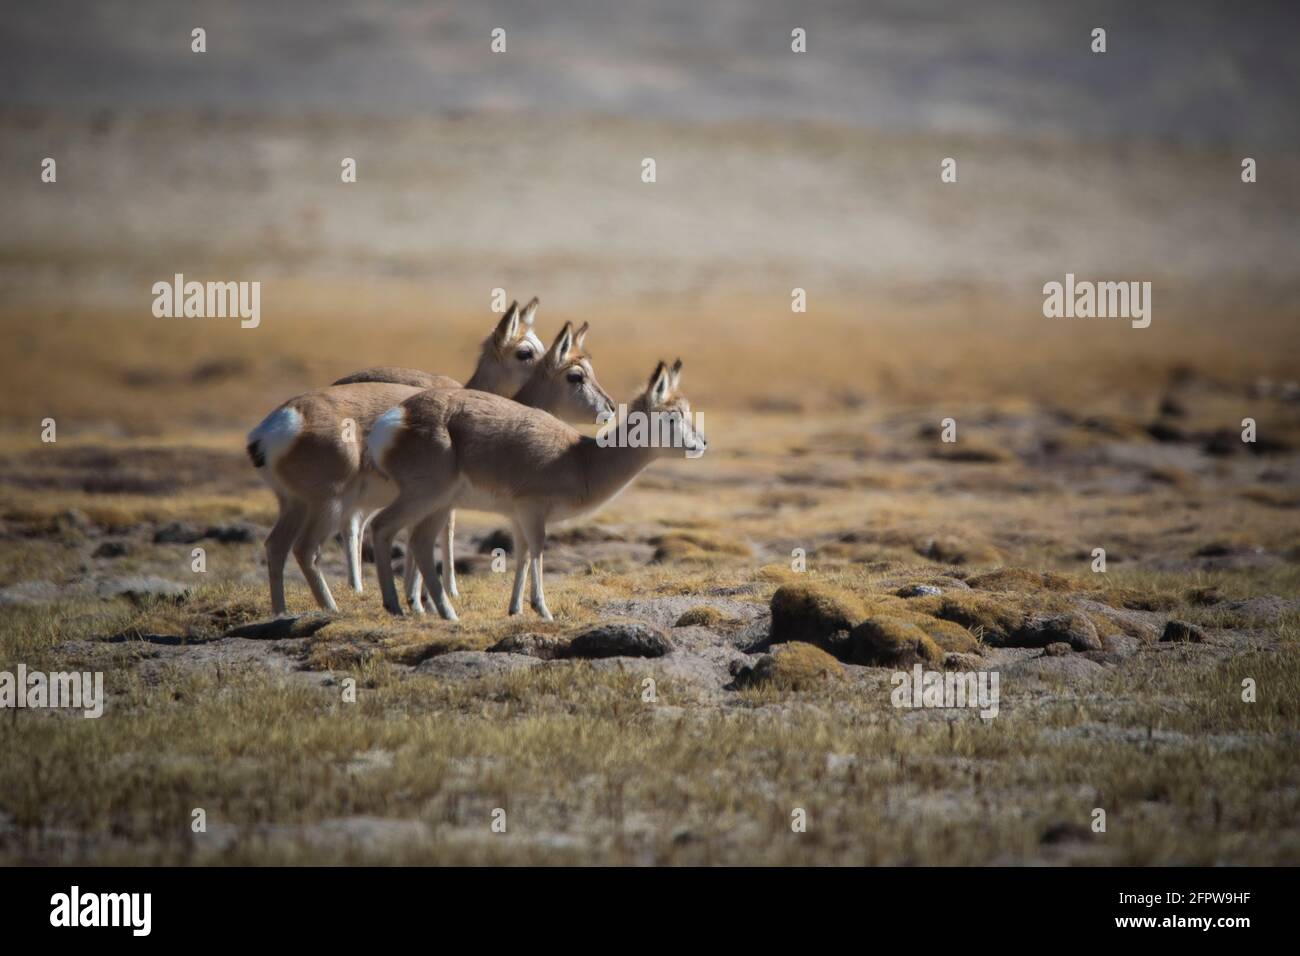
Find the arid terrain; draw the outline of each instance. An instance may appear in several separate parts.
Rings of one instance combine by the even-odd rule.
[[[1098,147],[1064,138],[881,136],[827,128],[592,119],[543,125],[486,119],[336,121],[322,115],[270,120],[158,113],[3,114],[7,229],[0,241],[0,322],[6,341],[0,420],[0,668],[104,671],[109,697],[102,718],[17,709],[0,718],[0,861],[7,863],[441,863],[1300,864],[1300,343],[1294,235],[1300,192],[1293,155],[1246,188],[1227,148],[1180,146]],[[276,506],[244,456],[244,434],[279,401],[365,366],[398,363],[467,378],[498,287],[542,300],[537,330],[548,342],[565,320],[591,321],[588,345],[605,388],[630,400],[658,359],[684,358],[683,384],[710,437],[703,459],[659,462],[597,515],[554,529],[545,562],[553,623],[504,615],[512,575],[491,569],[491,550],[510,547],[502,520],[465,511],[458,517],[461,622],[385,615],[369,562],[364,594],[346,590],[341,545],[329,542],[323,564],[342,611],[320,616],[291,564],[288,619],[270,621],[262,543]],[[1154,282],[1154,321],[1044,319],[1041,286],[1066,274]],[[152,317],[149,286],[174,275],[262,281],[262,323]],[[913,668],[1000,675],[999,713],[893,707],[891,676]],[[61,158],[57,193],[17,174],[54,150]],[[359,154],[358,184],[340,185],[338,156]],[[939,184],[938,159],[959,156],[958,184]],[[659,182],[638,181],[643,155],[659,157]],[[790,311],[793,287],[807,290],[808,312]]]

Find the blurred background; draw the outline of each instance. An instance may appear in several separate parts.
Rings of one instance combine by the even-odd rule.
[[[488,326],[491,289],[543,300],[539,329],[548,340],[564,319],[592,320],[591,346],[609,388],[630,394],[660,356],[684,355],[696,402],[777,412],[1016,395],[1085,407],[1152,396],[1179,367],[1251,381],[1294,372],[1300,153],[1292,3],[775,2],[665,0],[618,5],[584,2],[59,2],[10,7],[0,25],[0,314],[8,347],[3,424],[29,430],[33,415],[62,414],[69,428],[147,434],[192,428],[244,428],[284,397],[368,364],[404,363],[466,378]],[[1140,332],[1121,321],[1043,319],[1041,286],[1069,271],[1083,279],[1152,281],[1155,320]],[[262,281],[262,325],[153,318],[151,284],[180,272],[190,279]],[[40,161],[57,159],[58,183],[40,182]],[[1258,183],[1240,182],[1244,156],[1258,161]],[[342,158],[357,159],[358,182],[340,182]],[[957,160],[957,184],[939,182],[944,157]],[[794,287],[807,290],[808,313],[790,312]],[[1091,53],[1093,27],[1107,30],[1107,53]],[[807,53],[790,52],[793,28],[807,30]],[[192,28],[206,29],[207,52],[190,52]],[[644,157],[656,159],[657,183],[640,182]],[[491,52],[490,32],[505,29],[507,52]]]

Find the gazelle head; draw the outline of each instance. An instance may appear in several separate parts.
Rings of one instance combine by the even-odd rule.
[[[570,322],[566,322],[550,348],[537,365],[527,383],[513,398],[520,403],[545,410],[561,420],[579,424],[593,422],[603,413],[613,413],[614,402],[597,380],[590,356],[582,347],[589,327],[586,322],[575,332]]]
[[[527,381],[545,353],[545,347],[532,329],[539,301],[535,296],[521,311],[516,300],[512,302],[492,333],[484,342],[477,366],[468,387],[509,397],[514,395]]]
[[[661,360],[651,376],[646,389],[632,404],[630,411],[643,413],[652,421],[659,421],[666,434],[661,434],[660,447],[669,447],[668,454],[677,455],[683,450],[687,457],[695,458],[703,454],[708,444],[702,430],[697,428],[689,401],[679,388],[683,361],[679,357],[671,367]]]

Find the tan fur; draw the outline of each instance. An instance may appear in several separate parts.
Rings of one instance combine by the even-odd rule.
[[[449,377],[426,372],[422,370],[390,366],[381,366],[364,369],[339,379],[332,383],[336,386],[366,382],[382,382],[407,385],[421,389],[434,388],[461,388],[461,383]]]
[[[682,447],[604,447],[551,416],[487,394],[466,390],[420,392],[380,419],[368,444],[379,457],[375,467],[398,485],[398,497],[374,518],[375,547],[386,548],[400,528],[412,527],[411,548],[426,571],[433,561],[430,544],[453,507],[468,507],[501,513],[513,521],[517,542],[526,542],[533,579],[532,605],[548,620],[540,574],[547,523],[589,512],[616,495],[657,457],[684,455]],[[630,411],[681,413],[683,441],[703,450],[703,438],[690,429],[690,404],[677,390],[681,361],[671,371],[660,362],[646,391],[634,403]],[[386,609],[400,613],[391,570],[380,565],[379,574]],[[525,570],[522,551],[509,613],[518,613]],[[456,618],[444,594],[430,581],[435,606],[445,618]]]
[[[287,447],[261,470],[280,500],[281,515],[266,544],[273,613],[285,611],[282,577],[284,559],[291,544],[319,606],[331,611],[337,608],[316,563],[316,552],[341,523],[346,523],[350,572],[356,589],[360,590],[360,539],[365,517],[389,501],[396,490],[381,479],[369,475],[362,440],[379,414],[420,391],[413,385],[366,381],[334,386],[291,399],[265,419],[261,430],[281,409],[292,409],[301,416],[301,430]],[[589,422],[610,400],[596,381],[589,356],[577,348],[586,328],[576,335],[567,322],[550,351],[532,364],[532,374],[525,383],[526,399],[553,408],[560,414]],[[531,319],[520,321],[513,307],[486,344],[474,377],[483,379],[482,369],[499,364],[499,357],[511,355],[527,334]],[[449,586],[455,588],[450,522],[443,548]],[[412,564],[408,572],[408,592],[418,596],[421,584]],[[350,418],[355,424],[356,443],[344,441],[344,422]],[[581,385],[567,380],[577,368],[585,379]],[[441,376],[429,376],[429,380],[453,382]],[[250,434],[250,455],[258,456]]]
[[[280,514],[266,542],[268,569],[273,613],[284,613],[283,570],[288,551],[292,550],[318,604],[329,610],[337,609],[317,564],[319,548],[337,529],[347,506],[361,491],[364,466],[364,435],[378,415],[395,403],[420,392],[411,386],[386,383],[360,383],[333,387],[298,396],[278,407],[272,416],[288,408],[301,416],[302,426],[289,448],[261,468],[280,502]],[[354,441],[344,441],[345,421],[354,421]]]

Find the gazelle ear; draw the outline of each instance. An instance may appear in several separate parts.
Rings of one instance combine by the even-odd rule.
[[[521,316],[521,320],[526,327],[532,327],[539,304],[539,300],[535,295],[524,308]]]
[[[563,365],[572,346],[574,335],[571,322],[566,322],[546,355],[551,365],[558,367]]]
[[[584,322],[575,334],[573,342],[574,348],[580,350],[583,348],[585,337],[589,329],[589,323]]]
[[[512,301],[509,307],[498,324],[494,333],[497,343],[503,346],[513,342],[518,335],[519,329],[519,313],[517,301]]]
[[[666,397],[669,387],[669,371],[666,363],[660,361],[651,377],[648,389],[648,395],[653,403],[658,403]]]
[[[670,386],[673,391],[677,390],[679,385],[682,368],[682,360],[678,357],[672,367],[670,375]]]

